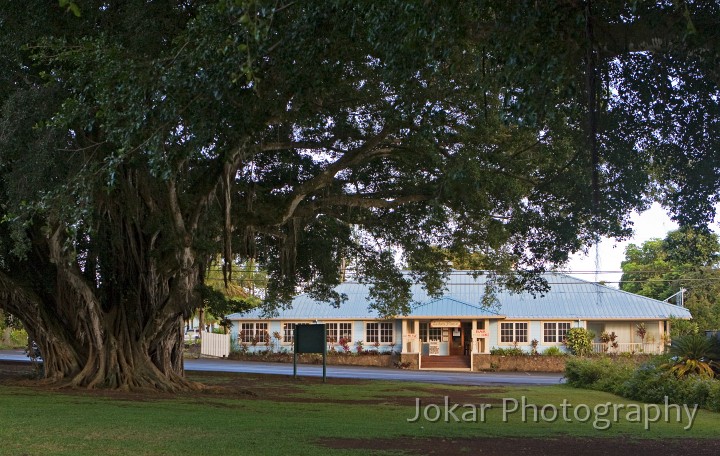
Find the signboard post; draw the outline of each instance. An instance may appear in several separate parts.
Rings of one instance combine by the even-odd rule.
[[[293,376],[297,379],[297,355],[303,353],[322,353],[323,357],[323,382],[326,383],[327,336],[325,324],[297,324],[294,329],[294,343]]]

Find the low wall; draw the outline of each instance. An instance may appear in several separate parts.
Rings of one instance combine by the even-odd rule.
[[[473,371],[479,371],[528,372],[546,372],[561,373],[565,371],[565,364],[568,359],[574,358],[570,356],[545,356],[541,355],[535,356],[507,356],[483,354],[475,354],[473,361]],[[604,355],[613,358],[638,365],[648,361],[656,355],[648,354],[624,355]]]
[[[566,360],[572,358],[567,356],[507,356],[483,354],[475,354],[473,361],[473,371],[482,371],[523,372],[546,372],[561,373],[565,371]],[[418,370],[418,354],[368,355],[353,355],[335,354],[327,356],[327,365],[345,365],[383,367],[389,368],[398,367],[411,370]],[[228,359],[261,362],[293,363],[293,355],[288,353],[265,353],[252,355],[248,354],[231,353]],[[316,354],[302,354],[298,356],[298,363],[309,364],[322,364],[322,355]],[[647,361],[653,355],[636,355],[634,356],[617,356],[638,364]]]
[[[377,367],[394,367],[400,361],[400,356],[396,354],[390,355],[348,355],[336,354],[327,356],[327,365],[334,365],[370,366]],[[248,354],[231,353],[228,359],[237,360],[263,362],[293,363],[293,355],[286,353],[265,353],[252,355]],[[322,354],[299,354],[297,362],[305,364],[322,364]],[[418,369],[416,364],[415,369]]]
[[[401,367],[405,369],[415,370],[419,370],[419,354],[400,354],[400,360],[401,366],[396,367]]]
[[[564,372],[567,357],[563,356],[506,356],[483,354],[475,354],[473,361],[473,371],[502,371],[506,372],[510,371],[529,372]]]

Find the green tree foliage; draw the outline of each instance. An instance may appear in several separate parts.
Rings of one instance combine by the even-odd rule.
[[[0,306],[19,317],[42,349],[48,379],[84,386],[189,388],[183,377],[181,323],[207,298],[203,272],[219,252],[224,257],[224,281],[232,282],[232,262],[253,260],[268,273],[266,311],[284,305],[300,290],[339,306],[345,298],[333,292],[344,261],[351,261],[359,278],[373,282],[372,305],[382,316],[408,312],[410,281],[393,262],[398,252],[431,293],[439,293],[448,265],[443,251],[463,248],[525,272],[561,263],[600,235],[628,235],[628,214],[659,194],[680,220],[699,224],[710,219],[720,180],[716,174],[718,127],[716,5],[610,1],[594,3],[508,2],[341,1],[293,2],[254,0],[21,1],[0,4]],[[520,274],[516,286],[542,287],[532,276]]]
[[[623,275],[619,287],[623,290],[662,300],[671,296],[683,288],[687,290],[684,296],[684,304],[691,312],[695,322],[701,330],[720,328],[720,269],[718,269],[718,260],[720,253],[720,238],[715,234],[705,230],[686,227],[668,233],[665,239],[652,239],[639,246],[632,244],[627,247],[625,260],[622,264]]]
[[[669,319],[670,325],[670,334],[672,338],[681,336],[699,334],[700,330],[698,323],[696,321],[673,318]]]
[[[261,298],[264,294],[267,287],[267,276],[265,272],[258,269],[255,262],[251,260],[241,264],[231,262],[232,274],[223,274],[221,266],[224,262],[218,255],[207,267],[200,287],[203,301],[202,317],[200,323],[201,328],[205,322],[209,322],[208,317],[210,315],[217,318],[221,326],[227,330],[232,323],[226,317],[232,313],[246,311],[261,304]],[[231,277],[228,281],[228,275]]]

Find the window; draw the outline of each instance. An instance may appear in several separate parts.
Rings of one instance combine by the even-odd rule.
[[[369,343],[377,343],[375,342],[393,344],[393,323],[389,322],[375,322],[366,324],[366,341]]]
[[[422,342],[428,342],[431,340],[441,340],[442,334],[442,328],[435,328],[429,327],[429,323],[420,323],[420,338]]]
[[[294,341],[294,330],[296,326],[296,323],[283,323],[283,343],[288,344],[292,344]]]
[[[503,343],[528,343],[528,323],[524,322],[512,322],[506,323],[501,323],[500,342]]]
[[[257,343],[264,343],[268,335],[267,331],[268,325],[267,323],[261,323],[241,323],[240,332],[238,338],[240,342],[251,343],[253,342],[253,340]]]
[[[551,322],[543,324],[543,343],[562,343],[568,330],[570,329],[571,323],[569,322]]]
[[[348,322],[333,322],[329,323],[326,323],[327,337],[328,342],[339,344],[340,339],[345,339],[348,343],[352,341],[352,323]]]

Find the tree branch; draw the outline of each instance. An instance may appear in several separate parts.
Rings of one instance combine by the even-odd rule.
[[[357,164],[366,159],[375,155],[376,149],[380,144],[389,134],[389,128],[385,127],[375,136],[367,140],[363,146],[347,152],[339,159],[335,162],[331,164],[322,172],[318,175],[300,185],[295,192],[295,195],[285,209],[278,225],[286,223],[293,215],[299,204],[311,193],[331,183],[335,175],[342,170]],[[380,151],[384,154],[388,152],[384,149]]]
[[[390,197],[378,197],[371,195],[341,195],[325,197],[315,201],[309,206],[313,209],[319,209],[323,207],[336,206],[356,207],[367,208],[391,208],[400,206],[405,204],[430,200],[434,196],[425,194],[414,194],[410,195]]]

